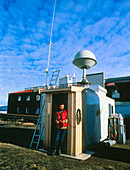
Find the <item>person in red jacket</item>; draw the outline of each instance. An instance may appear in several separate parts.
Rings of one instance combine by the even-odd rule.
[[[64,104],[61,104],[60,107],[60,111],[58,112],[56,112],[56,121],[57,129],[57,133],[55,141],[54,151],[53,151],[52,155],[55,155],[57,150],[58,144],[60,138],[61,136],[61,139],[59,149],[59,155],[61,154],[61,150],[64,140],[64,139],[68,125],[67,112],[64,108]]]

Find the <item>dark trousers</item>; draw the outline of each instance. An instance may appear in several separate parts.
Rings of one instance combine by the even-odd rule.
[[[61,134],[61,138],[60,147],[61,149],[64,141],[64,138],[66,133],[66,129],[57,129],[57,133],[55,143],[55,148],[59,147],[58,146],[58,142]]]

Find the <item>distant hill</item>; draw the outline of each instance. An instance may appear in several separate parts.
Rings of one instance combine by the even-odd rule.
[[[0,111],[7,111],[7,106],[0,106]]]

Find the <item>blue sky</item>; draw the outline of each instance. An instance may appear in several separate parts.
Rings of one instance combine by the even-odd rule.
[[[74,72],[79,81],[82,76],[82,71],[73,65],[72,62],[76,53],[82,50],[90,50],[95,54],[97,61],[97,65],[90,69],[87,73],[92,74],[92,73],[103,72],[105,73],[105,78],[124,76],[130,76],[130,21],[129,23],[130,15],[130,2],[127,0],[110,0],[106,1],[102,0],[97,1],[95,0],[57,0],[52,42],[49,71],[49,75],[51,75],[53,69],[57,69],[61,68],[60,77],[62,77],[68,74],[71,78]],[[47,66],[47,61],[49,44],[51,24],[54,0],[0,0],[0,105],[7,105],[8,93],[21,90],[25,88],[45,84],[46,80],[45,70]]]

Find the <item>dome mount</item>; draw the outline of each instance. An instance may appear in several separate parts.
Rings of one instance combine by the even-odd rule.
[[[88,80],[86,78],[86,69],[90,69],[92,67],[97,64],[96,58],[95,56],[91,51],[87,50],[83,50],[81,51],[80,51],[76,54],[74,59],[73,62],[74,65],[81,69],[83,69],[83,77],[81,82],[79,83],[85,84],[83,85],[88,84],[89,84]]]

